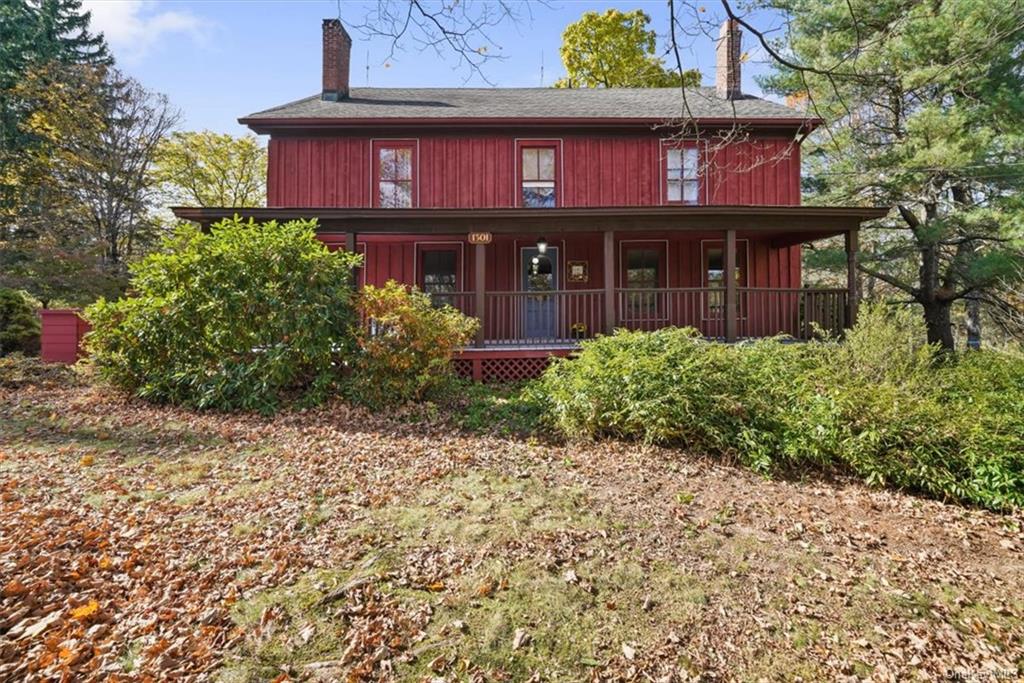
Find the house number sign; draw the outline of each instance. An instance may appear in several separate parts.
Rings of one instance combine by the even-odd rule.
[[[468,242],[471,244],[489,244],[492,240],[492,234],[488,232],[472,232],[468,234]]]

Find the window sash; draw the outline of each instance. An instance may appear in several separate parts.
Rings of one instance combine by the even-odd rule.
[[[660,285],[661,253],[658,249],[640,248],[627,249],[626,260],[626,288],[651,289],[657,289]]]
[[[524,146],[521,150],[521,168],[523,181],[548,181],[553,183],[556,177],[555,166],[555,146]]]
[[[378,186],[378,204],[380,208],[412,208],[412,180],[393,181],[387,180],[380,180]]]
[[[403,145],[401,146],[381,146],[378,151],[378,178],[382,181],[411,181],[413,177],[413,150],[411,146]]]
[[[699,201],[699,150],[695,147],[667,149],[666,174],[666,200],[672,202],[695,203]]]
[[[527,208],[551,208],[557,206],[557,145],[535,145],[531,144],[520,147],[520,204]]]

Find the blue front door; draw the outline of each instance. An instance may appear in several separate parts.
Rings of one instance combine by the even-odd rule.
[[[548,247],[545,254],[541,254],[536,247],[522,248],[522,259],[521,270],[523,291],[534,293],[526,297],[523,309],[523,325],[525,338],[530,340],[545,339],[553,340],[557,338],[558,327],[557,322],[558,316],[556,295],[544,293],[557,290],[559,286],[558,251],[556,247]]]

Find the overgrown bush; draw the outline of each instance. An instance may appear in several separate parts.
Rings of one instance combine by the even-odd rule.
[[[132,267],[134,296],[116,301],[101,300],[85,312],[94,329],[86,338],[92,361],[103,375],[117,385],[148,399],[200,408],[273,411],[286,397],[308,403],[322,400],[337,387],[353,351],[350,277],[360,257],[344,252],[331,252],[315,237],[313,221],[259,224],[234,218],[215,225],[205,234],[191,227],[180,227],[159,251]]]
[[[358,350],[347,394],[354,401],[375,409],[421,398],[427,392],[449,377],[451,372],[451,358],[458,349],[468,344],[477,330],[478,321],[449,306],[434,307],[426,294],[389,280],[383,288],[365,286],[357,300],[357,306],[362,322],[355,333]]]
[[[565,434],[578,437],[611,436],[671,445],[732,457],[763,473],[806,467],[851,471],[872,485],[886,485],[995,509],[1024,505],[1024,355],[1012,352],[978,351],[953,359],[940,357],[936,349],[923,343],[923,333],[914,315],[869,305],[845,343],[786,344],[774,339],[730,346],[704,341],[692,330],[663,330],[651,333],[622,332],[585,343],[578,358],[557,363],[541,378],[537,393],[546,397],[548,418]]]
[[[28,355],[37,355],[40,348],[40,334],[41,328],[37,313],[29,302],[20,292],[9,289],[0,289],[0,356],[10,353],[19,352]]]

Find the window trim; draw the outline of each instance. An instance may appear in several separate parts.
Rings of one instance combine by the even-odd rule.
[[[515,138],[515,153],[514,160],[515,168],[513,194],[514,198],[514,207],[519,208],[525,208],[522,198],[523,179],[522,152],[523,148],[553,148],[555,155],[554,163],[555,175],[555,208],[564,206],[563,196],[564,198],[563,183],[564,173],[562,147],[562,138]]]
[[[405,148],[412,150],[411,195],[411,206],[406,208],[417,208],[419,204],[419,138],[373,138],[371,142],[371,176],[372,180],[370,190],[371,208],[382,208],[380,204],[380,149]]]
[[[679,205],[698,206],[707,204],[708,184],[705,180],[708,173],[702,173],[702,166],[707,158],[707,145],[698,140],[680,140],[662,139],[660,146],[659,181],[659,186],[662,204],[669,205]],[[682,199],[678,200],[669,200],[668,195],[668,151],[675,149],[697,149],[697,173],[696,180],[698,184],[697,195],[697,200],[693,202],[688,202]]]

